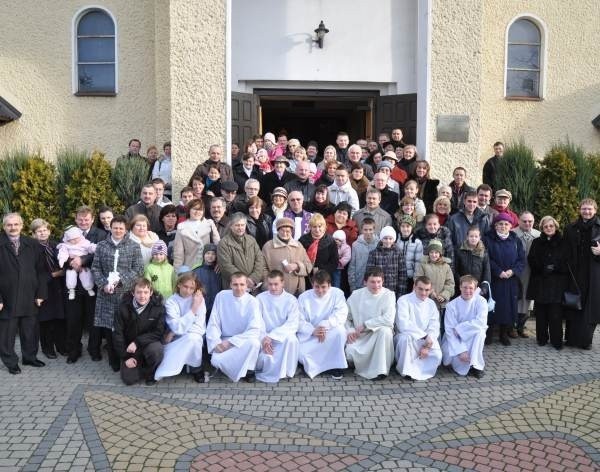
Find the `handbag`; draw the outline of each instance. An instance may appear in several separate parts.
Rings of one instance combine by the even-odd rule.
[[[493,312],[495,309],[495,305],[496,303],[492,296],[492,291],[491,286],[488,281],[483,281],[481,285],[486,284],[488,288],[488,297],[487,302],[488,308],[488,312]]]
[[[573,282],[578,292],[565,291],[563,294],[562,306],[568,309],[578,311],[582,310],[581,293],[573,273],[571,269],[569,264],[567,264],[568,269]]]

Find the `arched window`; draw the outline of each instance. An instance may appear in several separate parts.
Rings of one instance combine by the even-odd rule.
[[[543,37],[539,26],[529,18],[520,18],[513,22],[509,28],[507,38],[506,63],[506,97],[517,97],[542,98],[542,41]]]
[[[76,82],[75,91],[77,95],[114,95],[117,89],[116,72],[116,31],[115,24],[112,18],[106,11],[96,8],[92,8],[83,11],[76,19],[75,25],[76,33],[75,43],[76,73]]]

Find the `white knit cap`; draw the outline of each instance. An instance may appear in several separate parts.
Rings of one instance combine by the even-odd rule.
[[[394,241],[396,240],[397,236],[396,232],[393,227],[389,226],[387,226],[383,228],[382,229],[379,236],[380,236],[380,240],[387,236],[388,236],[392,237]]]
[[[337,230],[332,234],[333,239],[337,240],[346,241],[346,235],[344,231],[342,230]]]

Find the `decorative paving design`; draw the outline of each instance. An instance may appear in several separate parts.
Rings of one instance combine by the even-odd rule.
[[[600,449],[600,413],[598,409],[600,402],[600,379],[589,382],[571,386],[530,402],[499,415],[491,416],[433,439],[434,443],[437,440],[446,441],[455,439],[474,438],[479,436],[490,437],[534,431],[541,432],[555,432],[573,435],[595,447]]]
[[[565,440],[546,438],[545,439],[508,441],[454,448],[437,449],[419,452],[418,455],[466,469],[482,472],[502,471],[511,472],[545,470],[561,472],[592,472],[600,470],[582,449]]]
[[[325,472],[339,471],[358,462],[366,456],[361,456],[342,454],[328,454],[289,452],[280,453],[253,451],[222,451],[205,453],[198,456],[192,462],[190,470],[196,472],[222,472],[234,470],[239,471],[251,470],[255,472],[278,471]]]
[[[516,340],[509,349],[495,344],[486,349],[486,377],[481,380],[459,377],[444,368],[433,379],[425,382],[407,382],[394,372],[382,382],[370,382],[356,378],[350,370],[339,383],[324,375],[313,380],[301,376],[275,385],[253,384],[233,384],[220,376],[201,386],[184,375],[162,381],[157,386],[124,386],[104,362],[92,362],[85,356],[76,365],[67,365],[63,359],[49,360],[46,369],[23,368],[22,375],[12,376],[0,370],[0,432],[0,471],[94,471],[280,470],[408,471],[412,472],[518,470],[557,470],[600,471],[600,340],[587,352],[567,348],[560,352],[535,346],[535,340]]]

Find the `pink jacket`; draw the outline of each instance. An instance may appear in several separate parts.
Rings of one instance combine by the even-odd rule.
[[[343,269],[350,262],[351,258],[351,248],[348,244],[344,242],[338,248],[339,261],[338,264],[338,269]]]

